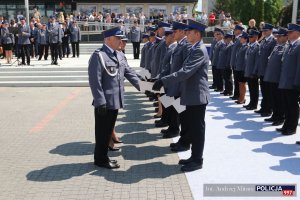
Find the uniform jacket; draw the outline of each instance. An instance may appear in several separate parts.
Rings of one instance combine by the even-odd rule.
[[[220,49],[219,53],[219,57],[217,67],[219,69],[223,69],[230,68],[230,61],[231,51],[233,43],[231,41],[230,43],[223,45]]]
[[[284,52],[288,45],[287,44],[283,45],[281,45],[277,44],[269,57],[268,65],[265,72],[264,81],[266,82],[275,83],[279,83],[280,76],[281,72],[282,62],[282,57]]]
[[[248,78],[252,78],[255,74],[256,76],[254,69],[255,71],[255,67],[258,61],[258,60],[259,43],[255,42],[254,44],[249,44],[247,51],[246,50],[246,55],[244,76]]]
[[[49,39],[48,40],[50,44],[55,43],[61,43],[62,41],[62,30],[59,24],[55,23],[56,24],[50,23],[48,26],[47,30]]]
[[[231,50],[230,65],[233,69],[234,70],[235,70],[237,54],[237,52],[241,46],[241,44],[239,40],[239,37],[237,37],[234,42]]]
[[[161,71],[159,75],[159,79],[163,78],[162,77],[170,74],[170,63],[172,54],[177,45],[177,43],[172,43],[174,44],[169,45],[165,56],[164,57],[163,61],[162,62],[162,67]]]
[[[0,39],[1,41],[0,43],[5,44],[13,44],[15,43],[15,39],[13,34],[9,32],[8,28],[2,28],[1,31],[1,35]]]
[[[29,39],[31,35],[31,31],[29,26],[27,25],[23,25],[25,26],[20,26],[18,32],[18,44],[23,45],[25,45],[30,44],[30,40]]]
[[[214,40],[212,41],[210,50],[209,55],[210,60],[212,61],[213,59],[214,48],[217,42],[216,39],[212,39]]]
[[[70,37],[71,33],[69,28],[65,27],[63,28],[62,29],[63,35],[62,39],[62,43],[67,44],[70,42]]]
[[[297,40],[294,45],[289,44],[285,51],[283,55],[282,62],[282,68],[280,76],[279,87],[281,89],[293,89],[295,85],[297,86],[299,85],[300,61],[300,41],[298,38],[298,42]]]
[[[71,34],[71,42],[80,42],[81,40],[81,33],[79,27],[75,26],[75,27],[72,26],[70,30]]]
[[[209,57],[205,45],[200,41],[196,46],[192,48],[184,62],[183,66],[180,70],[162,78],[164,86],[168,87],[176,83],[181,83],[181,105],[203,105],[208,104],[210,99],[208,83],[208,73]]]
[[[141,42],[142,38],[142,33],[140,27],[135,27],[133,26],[130,30],[129,34],[129,38],[131,41],[132,42]]]
[[[38,36],[37,40],[38,44],[44,45],[48,44],[48,39],[47,30],[39,29],[38,32]]]
[[[146,56],[149,56],[148,51],[151,46],[151,44],[152,43],[149,42],[145,43],[141,51],[141,54],[140,67],[145,68]]]
[[[134,71],[129,67],[125,57],[119,52],[117,52],[117,59],[114,55],[105,44],[101,49],[96,50],[92,55],[89,61],[88,71],[90,88],[93,96],[93,104],[95,108],[101,105],[106,105],[107,109],[115,110],[124,107],[124,78],[127,78],[131,84],[133,84],[139,90],[139,79]],[[105,65],[104,67],[100,59],[99,53],[102,54]],[[113,72],[117,71],[117,74],[114,76],[109,75],[108,71]]]
[[[235,70],[238,71],[244,71],[245,69],[245,64],[246,64],[245,60],[246,52],[248,48],[248,44],[246,43],[244,44],[238,49],[236,57],[236,66]]]
[[[155,48],[156,48],[158,44],[155,43],[157,42],[151,43],[153,42],[148,42],[150,43],[149,46],[148,50],[146,51],[145,64],[145,69],[147,69],[151,74],[151,66],[152,58],[154,54]]]
[[[170,60],[170,67],[169,74],[165,74],[168,75],[178,71],[182,68],[183,64],[189,53],[191,46],[188,42],[186,38],[181,41],[179,41],[179,42],[172,53]],[[166,92],[167,95],[173,97],[173,96],[176,97],[180,96],[180,81],[169,86]]]
[[[156,78],[159,73],[162,61],[162,59],[165,54],[167,50],[167,46],[164,39],[162,39],[158,44],[154,45],[153,49],[153,53],[154,53],[152,57],[151,66],[151,78]]]
[[[259,61],[257,66],[258,70],[256,70],[258,74],[256,75],[260,76],[264,76],[266,68],[267,68],[268,60],[268,59],[276,44],[277,43],[273,35],[271,35],[269,39],[268,37],[268,40],[265,39],[261,42],[259,50]]]
[[[219,55],[219,53],[222,47],[226,45],[225,44],[223,40],[219,40],[221,41],[218,41],[214,47],[213,53],[212,66],[214,66],[214,67],[218,65]]]

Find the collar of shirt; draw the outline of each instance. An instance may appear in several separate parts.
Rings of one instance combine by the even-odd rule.
[[[193,44],[192,48],[193,50],[202,42],[200,41],[196,42],[195,44]]]
[[[259,42],[257,42],[257,41],[253,43],[249,43],[249,46],[252,47]]]
[[[111,52],[112,53],[114,53],[114,50],[110,47],[108,46],[110,45],[104,44]]]
[[[293,41],[290,41],[290,44],[293,45],[298,41],[300,40],[300,38],[297,39]]]
[[[273,35],[272,34],[264,39],[266,40],[267,42]]]
[[[187,38],[187,36],[184,37],[177,43],[181,45],[183,41],[183,40]]]
[[[239,34],[239,35],[235,37],[238,38],[242,36],[242,34]]]
[[[176,41],[174,42],[168,46],[168,48],[172,48],[173,46],[177,45],[177,42]]]

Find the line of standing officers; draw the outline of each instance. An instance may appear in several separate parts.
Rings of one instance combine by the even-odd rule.
[[[180,98],[180,104],[186,106],[186,110],[179,114],[173,106],[166,108],[158,101],[159,106],[161,106],[161,119],[155,121],[156,127],[169,127],[161,130],[163,138],[171,138],[180,135],[178,142],[170,144],[171,150],[175,152],[184,151],[191,148],[192,153],[190,158],[180,160],[178,164],[182,165],[181,170],[186,172],[201,169],[203,164],[203,154],[205,138],[205,117],[206,107],[210,99],[208,83],[208,72],[209,58],[207,50],[202,40],[206,26],[193,20],[188,20],[188,24],[174,22],[171,24],[159,22],[157,26],[149,28],[149,33],[143,36],[145,44],[142,49],[142,54],[140,67],[144,68],[151,73],[151,77],[148,81],[154,82],[153,89],[156,93],[147,92],[146,94],[153,100],[160,96],[165,95],[176,99]],[[162,87],[164,87],[165,94],[159,94]]]
[[[259,31],[253,30],[246,34],[243,27],[236,25],[234,31],[234,35],[230,33],[224,33],[222,29],[215,28],[214,35],[214,40],[211,46],[210,56],[213,72],[213,83],[210,88],[226,96],[230,96],[238,104],[245,104],[246,87],[247,83],[250,96],[250,102],[242,107],[248,110],[254,110],[263,117],[270,117],[263,120],[272,123],[272,127],[282,125],[282,127],[275,129],[285,135],[291,135],[295,134],[297,129],[299,116],[299,100],[300,78],[300,25],[290,23],[287,28],[279,27],[275,29],[272,24],[265,23],[262,30],[263,38],[259,44],[258,39]],[[262,98],[259,110],[256,110],[258,105],[259,95],[259,86]]]
[[[1,44],[5,44],[5,49],[10,50],[15,46],[15,52],[17,57],[22,59],[19,65],[30,65],[30,61],[31,57],[35,57],[39,60],[41,60],[43,56],[45,61],[48,59],[48,53],[50,47],[51,55],[51,64],[58,65],[58,57],[60,60],[64,57],[69,57],[71,52],[70,47],[70,42],[72,49],[73,57],[79,57],[79,44],[81,40],[81,33],[76,21],[70,22],[66,21],[66,22],[62,24],[56,23],[56,16],[50,16],[48,23],[38,24],[40,23],[27,25],[24,17],[20,17],[20,24],[15,31],[11,29],[11,32],[5,25],[9,23],[4,22],[4,28],[1,28]],[[7,52],[8,58],[9,58],[8,63],[11,63],[12,54],[11,56],[9,52]],[[11,36],[12,34],[13,38]]]

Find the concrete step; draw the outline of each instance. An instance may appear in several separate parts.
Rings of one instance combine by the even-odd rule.
[[[66,67],[54,66],[42,66],[38,65],[40,66],[31,66],[13,67],[0,67],[0,72],[18,72],[22,71],[22,72],[26,71],[30,72],[39,71],[87,71],[87,66],[85,67]]]
[[[69,75],[76,76],[83,76],[88,74],[87,70],[84,70],[80,71],[7,71],[1,72],[0,70],[0,79],[1,77],[10,76],[46,76],[71,76]]]
[[[0,87],[88,87],[89,85],[88,81],[0,81]]]
[[[62,81],[66,80],[71,81],[87,81],[88,79],[88,75],[72,76],[65,75],[61,76],[45,75],[47,76],[0,76],[0,82],[3,81],[3,82],[10,81],[47,81]]]

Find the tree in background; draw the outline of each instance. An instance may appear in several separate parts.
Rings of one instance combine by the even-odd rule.
[[[293,4],[291,1],[291,3],[284,7],[281,11],[278,17],[278,19],[280,26],[285,27],[287,27],[287,24],[291,22],[293,9]]]
[[[217,12],[223,10],[226,12],[230,12],[233,19],[240,21],[241,21],[245,24],[248,24],[248,21],[253,18],[259,23],[259,22],[264,21],[275,24],[278,23],[278,17],[280,14],[283,5],[283,1],[281,0],[216,0],[215,7],[215,11]]]

